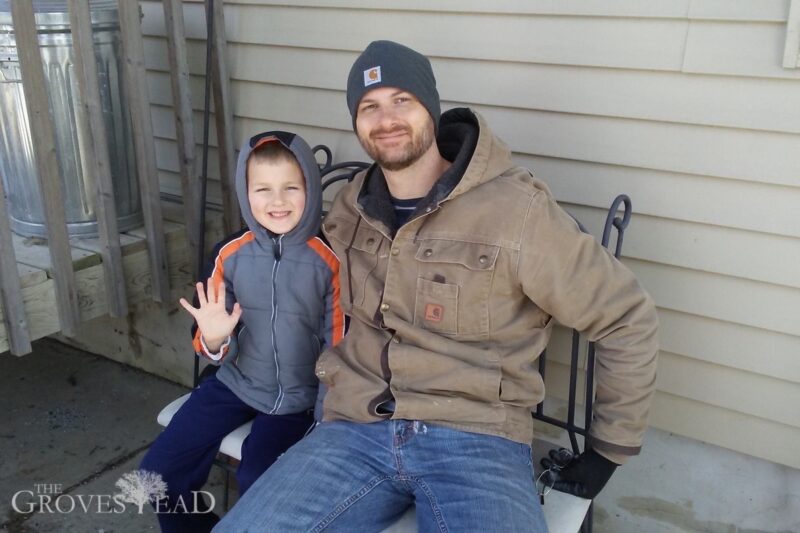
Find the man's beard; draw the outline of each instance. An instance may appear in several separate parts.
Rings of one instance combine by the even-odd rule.
[[[402,152],[393,156],[386,154],[369,138],[366,139],[359,135],[358,137],[362,146],[370,157],[383,169],[390,171],[398,171],[409,167],[422,157],[434,142],[433,129],[428,127],[421,129],[416,136],[412,129],[406,126],[399,126],[389,130],[372,131],[370,137],[377,135],[402,131],[409,133],[410,140],[403,148]]]

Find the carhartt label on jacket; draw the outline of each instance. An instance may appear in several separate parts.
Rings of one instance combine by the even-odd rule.
[[[436,304],[427,304],[425,308],[425,320],[428,321],[437,323],[442,321],[443,316],[444,312],[444,308],[440,305]]]
[[[364,71],[364,86],[366,87],[371,85],[377,83],[381,82],[381,67],[377,66],[371,68]]]

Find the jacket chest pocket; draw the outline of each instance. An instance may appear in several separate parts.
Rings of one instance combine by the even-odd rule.
[[[355,223],[345,219],[334,218],[324,223],[323,229],[340,260],[340,282],[341,300],[348,310],[349,306],[363,306],[365,298],[367,280],[376,268],[378,261],[378,253],[383,237],[381,233],[361,223],[357,228]]]
[[[418,272],[414,318],[414,325],[425,329],[464,338],[481,337],[489,333],[489,300],[496,263],[500,246],[449,240],[421,240],[416,256]]]

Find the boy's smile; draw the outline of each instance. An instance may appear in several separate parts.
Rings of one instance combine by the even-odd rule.
[[[247,172],[248,190],[248,197],[252,213],[257,222],[271,232],[277,234],[285,234],[295,228],[301,219],[305,207],[306,197],[305,180],[298,163],[281,160],[275,161],[265,161],[251,160],[248,164]]]

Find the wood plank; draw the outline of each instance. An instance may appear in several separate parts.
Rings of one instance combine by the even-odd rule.
[[[667,351],[711,363],[784,380],[791,383],[800,384],[800,360],[797,356],[800,351],[800,336],[788,335],[709,318],[661,308],[659,312],[659,336],[661,348]]]
[[[692,400],[665,393],[657,393],[654,398],[653,408],[649,420],[652,426],[706,442],[789,466],[796,469],[800,467],[800,456],[796,453],[800,443],[800,429],[729,410],[723,409]]]
[[[171,194],[179,198],[181,193],[180,184],[180,176],[176,170],[177,164],[172,147],[174,141],[156,138],[156,144],[157,158],[159,162],[159,177],[161,185],[162,194]],[[342,133],[338,141],[335,136],[328,135],[329,132],[321,132],[320,135],[301,134],[307,139],[314,141],[310,144],[327,144],[326,141],[331,142],[332,146],[352,144],[352,152],[363,152],[354,136]],[[212,174],[208,183],[207,204],[222,211],[222,199],[220,191],[220,184],[217,176]],[[288,129],[300,133],[299,129],[290,125],[283,124],[279,125],[265,125],[263,130],[272,129]],[[348,160],[366,160],[366,155],[360,153],[350,157],[338,158]],[[211,148],[209,155],[209,159],[212,164],[216,159],[217,149]],[[332,197],[332,192],[337,188],[335,186],[325,192],[325,198]]]
[[[115,317],[126,316],[128,311],[125,290],[124,274],[122,270],[121,245],[117,222],[117,216],[113,183],[110,171],[109,150],[104,121],[94,50],[94,46],[88,0],[69,0],[69,7],[73,46],[72,49],[79,89],[78,94],[85,113],[77,113],[78,120],[87,121],[81,126],[88,134],[88,142],[81,148],[85,153],[85,161],[89,162],[83,171],[94,175],[90,180],[96,184],[94,206],[97,217],[99,240],[99,252],[102,257],[105,271],[106,293],[109,303],[109,313]]]
[[[597,207],[607,207],[610,200],[621,192],[629,194],[634,201],[634,212],[640,214],[797,238],[800,234],[797,207],[800,203],[800,188],[724,179],[572,160],[515,154],[514,161],[533,170],[536,176],[546,182],[556,198],[560,201]]]
[[[165,226],[166,233],[165,234],[169,242],[180,242],[180,233],[183,227],[182,220],[182,209],[180,204],[175,204],[168,202],[164,202]],[[221,212],[208,212],[206,218],[206,237],[205,248],[209,250],[224,237]],[[137,229],[132,233],[141,234],[142,229]],[[197,279],[193,277],[190,279]]]
[[[210,252],[203,259],[204,265],[208,258],[212,248],[218,242],[229,233],[224,233],[224,222],[220,212],[207,210],[206,219],[205,240],[204,247]],[[165,219],[172,224],[182,224],[180,204],[168,202],[163,202]]]
[[[331,128],[280,121],[236,116],[237,136],[245,133],[280,129],[293,131],[309,141],[311,145],[324,144],[331,148],[336,155],[336,161],[368,161],[369,159],[351,129],[343,130],[336,128]]]
[[[172,196],[171,200],[179,202],[181,197],[180,182],[179,174],[171,172],[159,170],[159,178],[161,183],[162,197],[167,197]],[[206,194],[206,210],[215,210],[222,214],[222,198],[219,180],[209,178]]]
[[[499,137],[505,140],[515,152],[532,155],[593,162],[797,187],[796,169],[800,167],[800,151],[796,150],[799,135],[706,126],[634,120],[476,105],[472,107],[483,115]],[[338,92],[250,83],[233,83],[232,97],[237,107],[234,111],[237,116],[245,114],[251,119],[290,124],[290,129],[301,125],[350,131],[349,113]],[[461,102],[443,102],[443,108],[461,105]],[[264,98],[265,90],[269,92],[270,98]]]
[[[795,133],[800,133],[800,90],[785,80],[776,79],[706,75],[691,75],[682,73],[599,68],[587,70],[581,67],[505,62],[468,61],[457,59],[435,59],[433,63],[439,92],[443,99],[471,105],[479,104],[551,111]],[[356,55],[348,52],[239,44],[231,46],[231,55],[236,57],[230,76],[237,82],[265,83],[341,91],[343,101],[345,91],[343,76],[349,69]],[[162,56],[166,53],[164,42],[148,40],[152,64],[148,64],[148,80],[154,103],[170,105],[167,88],[169,67]],[[197,64],[191,79],[193,94],[202,94],[202,68]],[[190,60],[204,50],[201,42],[190,42],[188,46]],[[257,100],[242,106],[242,111],[262,104]],[[258,64],[267,64],[270,68],[251,68]]]
[[[183,227],[184,225],[176,221],[165,218],[164,223],[164,234],[167,241],[172,242],[179,238],[179,233],[183,231]],[[136,228],[128,232],[131,236],[139,238],[146,238],[146,231],[142,228]],[[182,217],[183,213],[182,207],[178,206],[172,214],[178,214],[179,217]]]
[[[151,109],[154,134],[156,138],[167,138],[176,142],[177,136],[173,116],[172,108],[156,103],[152,103]],[[196,150],[202,150],[202,111],[196,111],[194,114],[195,136],[201,141],[195,147]],[[209,140],[209,145],[216,148],[216,139],[212,128]],[[213,165],[209,165],[209,173],[213,173],[218,176],[217,171]],[[177,169],[180,168],[179,162],[175,155],[170,156],[178,165]],[[173,143],[172,150],[177,155],[177,145]],[[157,162],[163,154],[157,152]],[[151,90],[160,90],[160,88]]]
[[[52,274],[55,281],[56,299],[61,330],[67,336],[74,336],[79,320],[76,282],[70,256],[64,204],[64,186],[56,154],[54,130],[50,113],[47,88],[39,46],[32,3],[14,1],[11,5],[15,36],[32,138],[38,141],[33,145],[46,225],[46,230],[53,267]]]
[[[636,119],[793,133],[800,133],[800,83],[788,83],[784,80],[727,76],[689,75],[685,73],[614,69],[590,69],[577,67],[497,62],[483,62],[456,60],[436,60],[434,66],[442,99],[473,105],[479,104],[495,106]],[[273,67],[260,72],[283,72],[278,64],[268,63]]]
[[[237,115],[234,124],[234,138],[245,138],[259,132],[280,129],[291,131],[300,135],[312,145],[319,144],[326,144],[334,151],[337,161],[354,160],[366,160],[367,157],[351,129],[330,128],[273,120],[269,120]],[[158,106],[153,106],[152,111],[159,165],[166,165],[163,169],[177,172],[177,161],[171,148],[175,138],[169,109]],[[212,134],[210,157],[212,164],[218,152],[214,146],[214,137]],[[218,178],[213,163],[210,172],[211,176]]]
[[[344,131],[304,126],[282,122],[266,121],[244,117],[239,117],[235,122],[235,136],[243,138],[262,131],[280,129],[292,131],[304,137],[312,146],[318,144],[326,144],[334,150],[337,161],[352,160],[358,160],[365,161],[367,157],[352,131]],[[173,131],[170,125],[171,121],[165,119],[170,117],[169,112],[161,107],[153,106],[153,123],[156,130],[155,144],[159,170],[178,175],[178,163],[174,150],[175,143],[174,136],[169,137],[169,131]],[[215,163],[218,159],[218,149],[214,147],[212,138],[212,145],[209,151],[210,172],[209,177],[212,181],[219,181]]]
[[[178,155],[180,169],[187,243],[190,256],[197,257],[202,253],[200,249],[200,222],[201,210],[200,185],[196,166],[195,149],[195,142],[191,94],[189,84],[189,75],[186,54],[186,46],[182,0],[163,0],[163,5],[168,45],[167,49],[170,67],[171,94],[174,105]],[[196,278],[199,274],[198,267],[194,265],[192,270]]]
[[[452,12],[524,14],[652,18],[691,18],[717,20],[740,20],[773,22],[786,20],[787,0],[760,0],[756,2],[749,0],[676,0],[648,3],[644,3],[633,0],[592,1],[572,0],[496,0],[490,3],[480,0],[440,0],[433,4],[425,0],[390,0],[380,3],[380,9],[421,11]],[[376,3],[370,0],[303,0],[292,2],[295,6],[352,9],[375,9]],[[230,0],[225,5],[285,5],[284,0]],[[187,4],[203,0],[186,0]]]
[[[38,284],[43,283],[48,279],[47,274],[44,270],[39,269],[35,267],[17,262],[17,269],[22,288],[26,288]]]
[[[132,235],[130,233],[124,233],[119,235],[122,255],[127,255],[138,251],[147,247],[147,243],[145,238]],[[73,249],[82,250],[99,254],[103,248],[103,243],[97,238],[73,238],[69,241]]]
[[[733,410],[720,407],[677,395],[658,389],[655,393],[648,423],[654,427],[735,450],[750,455],[763,458],[798,468],[800,464],[795,450],[800,443],[800,428]],[[546,383],[549,397],[563,400],[568,386],[569,370],[567,366],[557,363],[549,367]],[[582,386],[582,378],[579,378],[579,386]],[[582,406],[582,397],[577,403]],[[748,438],[741,437],[748,434]]]
[[[375,11],[321,8],[317,9],[289,6],[257,6],[241,5],[235,11],[235,23],[226,20],[228,41],[294,47],[348,50],[359,53],[367,42],[377,39],[388,39],[404,43],[429,56],[530,62],[663,70],[681,70],[687,21],[675,19],[544,16],[488,13],[455,13],[444,16],[439,12],[399,11]],[[202,38],[204,33],[203,14],[201,8],[185,12],[188,38]],[[164,27],[152,5],[145,5],[144,31],[146,35],[164,35]],[[434,26],[437,32],[429,31]]]
[[[800,69],[787,69],[782,66],[786,35],[786,23],[772,23],[755,24],[744,22],[695,22],[691,23],[687,37],[685,59],[682,70],[685,72],[800,80]]]
[[[796,319],[797,303],[800,299],[800,290],[725,276],[652,263],[626,258],[624,262],[631,268],[642,284],[655,299],[659,307],[730,322],[793,336],[800,336],[800,323]]]
[[[800,428],[800,410],[796,408],[800,403],[800,388],[796,383],[708,363],[663,351],[659,352],[657,386],[659,390],[678,396],[772,421]],[[758,401],[742,401],[742,391],[747,391],[751,398],[758,398]]]
[[[689,4],[688,17],[692,19],[745,21],[754,22],[786,22],[788,4],[787,0],[760,0],[756,2],[749,0],[692,0]]]
[[[218,154],[218,162],[223,210],[223,222],[226,234],[232,233],[243,227],[235,185],[235,176],[237,157],[234,149],[233,130],[233,117],[229,85],[230,77],[227,68],[228,59],[227,42],[225,31],[224,7],[222,2],[215,2],[213,6],[213,35],[211,61],[212,65],[212,84],[215,114],[214,115],[219,149]]]
[[[756,375],[790,384],[794,387],[800,382],[800,358],[796,357],[800,350],[800,337],[783,334],[695,315],[659,308],[659,339],[661,351],[696,361],[701,364],[733,370],[741,374]],[[548,346],[548,365],[551,361],[567,367],[570,359],[571,331],[563,326],[556,326]],[[585,346],[581,347],[579,368],[585,368]]]
[[[790,10],[786,26],[786,37],[784,49],[784,53],[782,66],[785,68],[796,68],[800,67],[800,3],[792,0]]]
[[[472,107],[484,116],[496,134],[506,141],[516,153],[605,164],[797,187],[795,169],[800,167],[800,152],[794,149],[798,141],[798,135],[730,128],[623,119],[477,105]],[[246,115],[250,120],[288,124],[289,130],[303,126],[350,131],[349,113],[338,92],[301,88],[236,82],[232,86],[233,100],[237,103],[236,116]],[[458,106],[461,102],[445,102],[443,108]],[[264,90],[269,90],[270,98],[264,99]]]
[[[654,18],[658,17],[675,18],[684,17],[688,9],[689,0],[673,0],[649,3],[643,3],[636,0],[498,0],[488,3],[483,0],[439,0],[434,3],[424,0],[385,0],[379,4],[381,10],[400,11],[404,10],[425,12],[430,11],[446,13],[485,13],[536,14],[631,17]],[[317,7],[375,10],[376,6],[375,0],[301,0],[292,2],[292,6]],[[285,0],[226,0],[225,5],[286,5]],[[202,0],[187,0],[188,3]]]
[[[45,282],[22,288],[22,295],[27,322],[29,326],[30,339],[33,341],[54,333],[61,331],[57,307],[55,304],[56,298],[55,281],[48,278]],[[0,353],[9,349],[7,330],[3,322],[0,326]]]
[[[32,340],[38,339],[59,332],[58,314],[53,304],[55,297],[53,279],[45,279],[43,283],[28,286],[21,289]],[[173,290],[168,297],[168,301],[172,302],[185,295],[193,282],[189,267],[189,259],[186,252],[185,237],[182,224],[164,223],[168,230],[165,236],[165,250],[169,258],[169,280]],[[103,266],[98,263],[76,272],[81,318],[85,321],[108,314],[108,306],[105,295]],[[133,253],[122,255],[129,306],[150,299],[152,292],[152,281],[149,254],[148,249],[140,249]],[[5,327],[0,324],[0,352],[8,350],[8,340]],[[146,235],[146,230],[138,231],[134,230],[134,234]]]
[[[610,118],[510,109],[494,107],[474,106],[487,120],[496,134],[507,142],[513,151],[533,155],[620,165],[648,169],[716,177],[794,187],[798,186],[796,169],[800,167],[800,150],[796,150],[800,136],[791,134]],[[270,108],[271,115],[279,114]]]
[[[12,240],[18,262],[37,268],[46,272],[49,277],[54,278],[56,266],[52,263],[47,240],[36,237],[23,237],[13,233]],[[78,271],[101,263],[101,258],[97,250],[87,250],[76,247],[70,247],[70,257],[73,270]]]
[[[627,257],[658,263],[800,289],[800,239],[767,235],[721,227],[651,217],[635,213],[632,223],[625,234],[623,254]],[[596,237],[602,233],[607,212],[605,208],[588,207],[562,202],[561,206],[578,219]]]
[[[2,300],[3,322],[5,329],[8,334],[8,343],[12,354],[19,356],[32,352],[30,334],[25,313],[22,291],[22,283],[21,278],[25,276],[25,272],[19,272],[13,244],[8,211],[6,205],[6,195],[3,182],[0,178],[0,252],[0,300]]]
[[[666,352],[714,367],[729,369],[745,375],[756,375],[791,384],[794,388],[800,381],[800,359],[796,355],[800,350],[800,337],[787,335],[700,316],[659,308],[659,339],[662,352]],[[571,342],[571,330],[559,325],[555,328],[548,347],[548,360],[565,366],[569,365]],[[585,346],[581,347],[579,368],[585,368]]]
[[[148,100],[139,14],[139,1],[119,0],[118,7],[124,54],[124,71],[129,97],[129,104],[132,117],[138,175],[151,264],[152,279],[151,286],[153,299],[162,302],[169,298],[168,266],[166,257],[160,208],[160,197],[155,159],[151,118]]]

